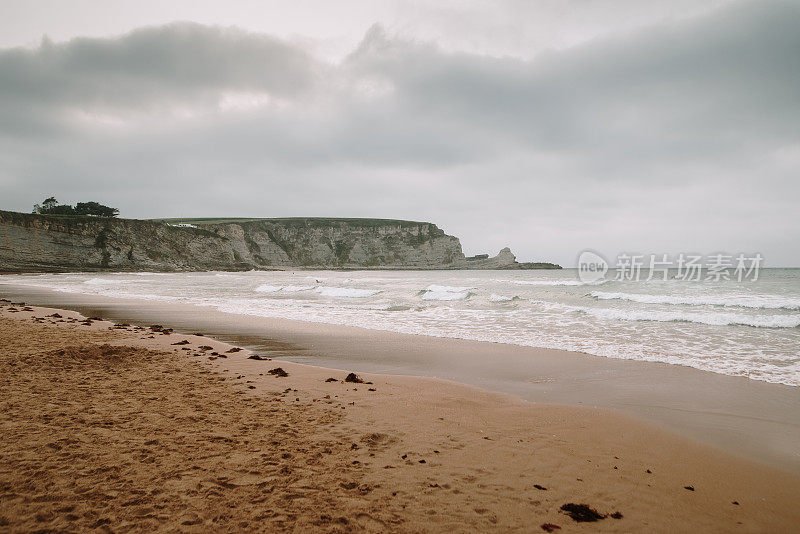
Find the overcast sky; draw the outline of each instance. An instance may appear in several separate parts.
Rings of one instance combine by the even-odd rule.
[[[318,2],[197,1],[5,0],[0,4],[0,209],[26,211],[51,194],[64,203],[93,200],[120,208],[124,217],[236,216],[251,217],[306,216],[381,217],[431,221],[461,239],[466,253],[493,253],[509,245],[521,260],[550,260],[572,267],[579,251],[592,247],[613,258],[620,252],[671,253],[761,252],[768,266],[800,266],[800,1],[592,0],[421,2],[406,1]]]

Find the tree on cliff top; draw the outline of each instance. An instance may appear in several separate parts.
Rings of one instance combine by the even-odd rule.
[[[33,212],[40,214],[70,215],[74,214],[74,210],[72,206],[68,205],[62,205],[53,197],[49,197],[43,201],[41,205],[37,204],[34,207]]]
[[[118,209],[106,206],[93,201],[87,202],[77,203],[75,207],[68,205],[59,204],[55,197],[49,197],[41,203],[34,206],[33,213],[52,215],[77,215],[103,217],[115,217],[120,213]]]
[[[106,206],[93,201],[89,201],[91,202],[77,203],[75,207],[75,213],[79,215],[85,215],[103,217],[116,217],[119,213],[118,209]]]

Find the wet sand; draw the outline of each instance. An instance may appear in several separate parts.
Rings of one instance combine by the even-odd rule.
[[[800,388],[722,375],[666,364],[613,359],[565,351],[540,349],[510,345],[372,331],[358,328],[226,314],[209,308],[150,301],[70,294],[0,283],[0,294],[38,304],[75,309],[89,315],[100,315],[119,321],[143,324],[160,323],[188,332],[198,328],[215,337],[293,362],[365,372],[438,377],[515,395],[533,402],[612,409],[649,421],[710,445],[783,470],[800,473]]]
[[[0,522],[8,531],[103,529],[109,531],[173,530],[264,531],[544,531],[548,524],[561,527],[557,532],[774,532],[795,530],[800,518],[795,502],[800,489],[800,478],[705,446],[647,423],[605,410],[529,403],[515,397],[437,379],[361,373],[364,383],[345,382],[348,372],[276,360],[205,337],[83,318],[72,312],[0,303],[0,382],[4,393],[0,415]],[[590,524],[574,520],[590,515],[571,505],[588,505],[604,517]],[[288,376],[269,374],[279,366]]]

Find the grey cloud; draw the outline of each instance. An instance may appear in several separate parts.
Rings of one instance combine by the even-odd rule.
[[[311,92],[326,68],[302,50],[267,36],[251,34],[237,29],[204,26],[192,23],[176,23],[165,26],[142,28],[118,38],[77,38],[63,44],[54,44],[45,38],[37,49],[14,48],[0,51],[0,71],[3,81],[0,87],[0,110],[6,117],[5,124],[18,124],[23,132],[27,130],[21,120],[26,114],[33,125],[59,118],[52,114],[75,109],[126,114],[132,112],[168,112],[170,107],[184,105],[216,105],[221,93],[228,91],[250,91],[268,94],[275,97],[295,99]]]
[[[89,195],[120,206],[126,216],[207,215],[339,215],[431,219],[464,238],[467,251],[476,252],[512,245],[524,259],[551,259],[568,263],[581,247],[628,249],[645,242],[713,251],[725,246],[772,247],[775,261],[800,263],[800,258],[785,245],[800,239],[790,214],[799,187],[792,175],[800,161],[800,6],[781,2],[743,2],[696,17],[525,59],[447,52],[434,44],[394,38],[375,25],[354,52],[337,66],[316,60],[298,46],[242,31],[181,24],[139,30],[118,38],[77,40],[28,50],[0,50],[0,180],[7,200],[2,207],[24,209],[49,193],[84,200]],[[215,109],[221,96],[233,90],[274,95],[280,102],[226,114]],[[83,123],[73,117],[76,111],[122,114],[129,121],[120,128]],[[183,120],[168,112],[188,104],[204,112]],[[670,222],[653,226],[654,215]]]
[[[368,71],[379,72],[393,80],[406,115],[431,113],[450,122],[481,129],[512,143],[602,158],[603,153],[624,164],[662,163],[665,158],[717,158],[721,153],[734,154],[752,144],[757,148],[781,143],[796,133],[800,106],[800,30],[800,5],[786,3],[739,4],[713,17],[669,26],[541,57],[531,61],[477,57],[464,54],[445,54],[428,45],[408,44],[404,47],[387,40],[379,31],[373,31],[350,60]]]

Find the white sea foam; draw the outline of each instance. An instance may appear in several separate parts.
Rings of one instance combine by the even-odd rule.
[[[254,291],[263,293],[286,292],[290,292],[290,293],[314,290],[318,286],[307,286],[291,285],[279,286],[267,284],[257,286]]]
[[[448,291],[441,291],[425,290],[422,295],[422,299],[428,301],[448,301],[467,300],[472,293],[467,291],[459,292],[447,290]]]
[[[257,286],[254,291],[259,292],[266,293],[270,293],[279,291],[283,289],[283,286],[276,286],[264,284],[264,285]]]
[[[361,289],[353,288],[333,287],[319,286],[314,290],[318,293],[324,296],[329,297],[360,298],[364,298],[372,296],[382,292],[380,289]]]
[[[494,279],[495,282],[510,283],[518,285],[547,286],[585,286],[587,285],[592,286],[601,285],[607,282],[607,280],[600,280],[592,282],[583,282],[576,280],[520,280],[498,279]]]
[[[717,326],[739,325],[768,328],[794,328],[800,326],[800,316],[794,315],[751,315],[734,313],[704,312],[684,312],[649,310],[625,310],[609,308],[597,308],[573,307],[578,311],[603,319],[631,321],[684,322],[698,323]]]
[[[318,286],[298,285],[287,285],[283,286],[282,290],[286,292],[294,292],[309,291],[314,289]]]
[[[473,293],[469,292],[476,287],[468,286],[452,286],[432,284],[425,289],[418,293],[424,301],[450,301],[467,300]]]
[[[696,311],[670,311],[651,309],[635,309],[601,308],[578,306],[555,302],[533,299],[528,300],[545,310],[556,313],[573,312],[581,313],[605,320],[628,321],[681,322],[695,323],[716,326],[748,326],[764,328],[795,328],[800,326],[800,315],[766,315],[711,311],[704,312]]]
[[[470,286],[453,286],[437,285],[433,284],[428,286],[425,290],[426,291],[441,293],[442,292],[463,292],[475,289],[477,288]]]
[[[94,278],[82,282],[85,284],[90,285],[111,285],[128,282],[127,280],[121,279]]]
[[[516,300],[520,300],[518,296],[506,296],[495,294],[494,293],[490,295],[489,300],[491,302],[507,302]]]
[[[779,309],[796,310],[800,309],[800,298],[783,297],[775,295],[699,295],[695,296],[683,295],[663,295],[594,291],[589,294],[600,300],[623,300],[641,303],[701,306],[705,305],[729,307],[742,307],[758,309]]]
[[[800,386],[800,312],[794,307],[800,293],[800,271],[768,272],[756,284],[708,283],[701,286],[670,281],[647,284],[614,281],[603,287],[583,288],[584,284],[558,273],[536,273],[536,279],[496,281],[498,273],[398,272],[330,274],[326,282],[305,272],[203,273],[174,273],[157,277],[142,273],[90,273],[0,276],[0,284],[20,284],[76,293],[211,306],[228,313],[336,324],[422,335],[458,338],[580,351],[601,356],[686,365],[714,372]]]

